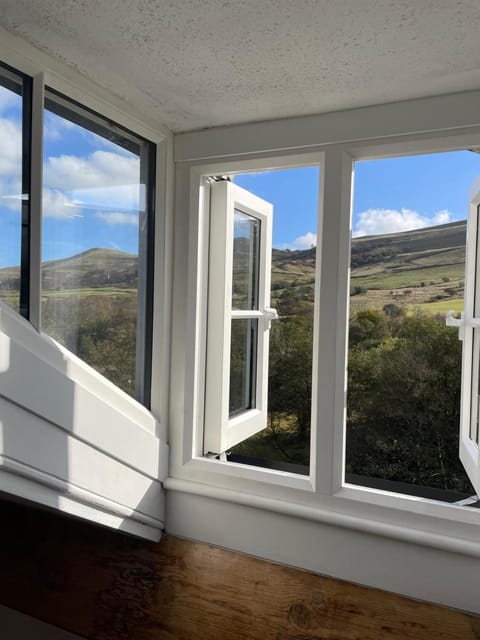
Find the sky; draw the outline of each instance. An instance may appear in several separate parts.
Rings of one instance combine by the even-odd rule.
[[[43,210],[42,239],[42,252],[44,261],[71,256],[91,248],[100,247],[138,254],[138,232],[139,209],[144,203],[144,190],[140,185],[140,164],[139,157],[106,139],[46,110],[44,116]],[[22,186],[21,182],[22,160],[21,97],[0,85],[0,267],[19,264],[20,248]]]
[[[49,260],[67,257],[94,247],[102,247],[133,253],[138,253],[138,216],[144,193],[139,183],[140,162],[137,156],[104,138],[47,111],[44,130],[43,260]],[[466,218],[469,188],[480,173],[480,155],[467,151],[357,162],[355,166],[354,199],[352,228],[354,237],[390,233],[445,223]],[[235,182],[274,204],[273,247],[283,249],[304,249],[316,245],[316,224],[319,183],[319,169],[314,167],[250,173],[235,176]],[[21,219],[21,97],[10,90],[0,86],[0,267],[19,264]]]
[[[480,174],[480,155],[466,150],[453,152],[355,162],[352,232],[354,237],[399,232],[466,219],[468,205],[468,196],[472,183]],[[233,181],[274,204],[274,229],[273,246],[282,249],[304,249],[316,244],[316,223],[319,182],[319,169],[310,167],[239,175]]]

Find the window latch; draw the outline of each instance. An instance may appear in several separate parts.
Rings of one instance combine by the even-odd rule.
[[[480,328],[480,318],[471,317],[467,320],[464,316],[464,312],[461,312],[460,318],[455,318],[455,310],[449,310],[446,315],[446,325],[452,327],[458,328],[459,332],[459,339],[463,341],[464,335],[464,327],[467,325],[474,328]]]
[[[464,333],[464,324],[465,326],[464,317],[464,312],[461,312],[460,318],[455,317],[455,311],[450,309],[447,313],[445,318],[446,326],[458,328],[459,334],[459,340],[463,341]]]
[[[267,321],[267,328],[270,329],[272,320],[278,320],[279,318],[278,314],[276,309],[268,307],[267,306],[264,310],[263,315],[264,317]]]

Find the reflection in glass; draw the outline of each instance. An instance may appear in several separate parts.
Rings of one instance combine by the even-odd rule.
[[[256,360],[258,325],[258,319],[233,319],[231,327],[230,379],[229,412],[230,417],[255,407],[256,369]]]
[[[239,210],[235,210],[234,217],[233,273],[232,282],[232,308],[240,310],[258,309],[258,284],[259,252],[260,220]]]
[[[42,326],[46,332],[129,394],[142,400],[146,302],[146,245],[147,219],[146,188],[148,169],[148,144],[120,130],[58,96],[49,93],[46,101],[45,120],[44,169],[42,297]]]
[[[24,137],[22,123],[24,114],[23,99],[25,81],[8,71],[0,67],[0,299],[22,315],[28,315],[28,284],[26,279],[28,268],[28,233],[29,211],[28,193],[24,183],[28,183],[28,176],[23,165],[24,158],[29,154],[23,154]]]

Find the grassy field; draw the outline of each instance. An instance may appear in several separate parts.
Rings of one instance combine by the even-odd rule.
[[[464,263],[457,264],[438,265],[429,267],[420,267],[413,265],[409,268],[405,267],[400,270],[394,267],[390,267],[381,272],[377,272],[373,271],[371,274],[359,275],[353,269],[351,275],[351,287],[360,286],[369,289],[377,289],[388,290],[392,289],[416,287],[441,283],[446,283],[450,281],[459,281],[464,279]]]
[[[449,298],[451,299],[435,302],[427,303],[420,305],[408,305],[408,312],[411,313],[418,309],[424,311],[433,315],[438,314],[445,314],[449,311],[452,310],[456,312],[461,312],[464,308],[464,298]]]
[[[66,298],[72,296],[76,296],[83,298],[91,296],[96,297],[123,297],[137,294],[137,290],[132,288],[108,287],[101,287],[97,288],[90,288],[68,289],[57,291],[42,291],[42,299]]]

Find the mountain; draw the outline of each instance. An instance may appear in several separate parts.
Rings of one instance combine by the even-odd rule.
[[[137,285],[138,259],[135,255],[113,250],[100,248],[94,248],[68,258],[50,261],[43,263],[42,276],[42,286],[44,291],[51,291],[69,289],[80,289],[102,287],[110,287],[133,288]],[[8,267],[0,270],[0,290],[11,290],[19,287],[19,267]]]
[[[351,278],[352,308],[368,305],[379,307],[393,299],[400,304],[423,304],[437,302],[445,298],[462,299],[463,293],[466,225],[465,220],[438,226],[393,234],[361,237],[352,239]],[[131,289],[137,285],[138,258],[134,255],[108,249],[94,248],[69,258],[45,262],[43,266],[43,292],[76,289],[106,288],[111,287]],[[304,250],[288,250],[272,249],[272,302],[284,313],[310,313],[312,308],[315,276],[315,248]],[[235,275],[240,294],[243,289],[242,280],[247,277],[250,247],[247,238],[237,238],[234,249],[237,267]],[[12,291],[19,287],[19,267],[0,268],[0,291]]]
[[[352,239],[352,257],[351,262],[352,268],[370,264],[397,260],[401,257],[410,260],[422,259],[435,256],[430,262],[450,262],[453,254],[458,258],[464,255],[466,232],[466,221],[463,220],[442,225],[393,234],[361,237]]]

